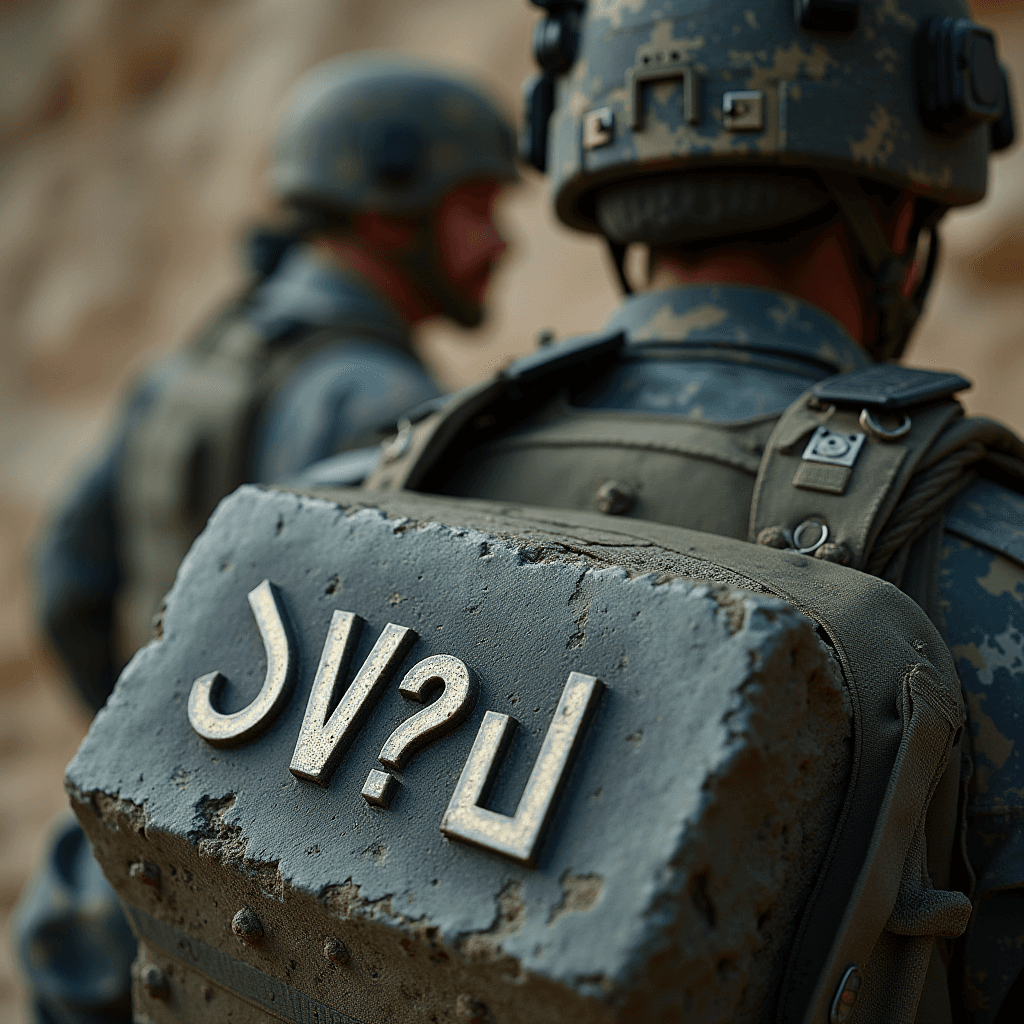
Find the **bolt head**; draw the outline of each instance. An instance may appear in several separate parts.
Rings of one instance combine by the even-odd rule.
[[[350,962],[351,958],[349,951],[343,942],[337,939],[329,936],[324,943],[323,952],[326,959],[331,962],[337,965],[346,965]]]
[[[628,513],[633,507],[637,498],[636,491],[627,484],[618,481],[610,480],[602,484],[598,489],[595,495],[595,503],[600,511],[609,515],[622,515]]]
[[[240,941],[247,945],[254,946],[259,945],[264,937],[264,931],[262,923],[254,911],[247,907],[242,907],[234,916],[231,923],[232,932]]]
[[[161,969],[156,964],[150,963],[142,967],[139,974],[139,979],[144,991],[153,999],[167,999],[169,994],[169,987],[166,977]]]
[[[159,888],[161,884],[161,871],[159,867],[152,863],[144,861],[133,862],[129,867],[128,872],[129,876],[155,888]]]

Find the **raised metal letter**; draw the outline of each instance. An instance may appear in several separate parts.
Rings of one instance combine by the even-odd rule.
[[[475,691],[471,675],[464,661],[449,655],[436,655],[420,662],[407,673],[399,688],[402,697],[422,703],[432,683],[440,682],[444,688],[443,693],[429,706],[401,724],[391,735],[380,752],[379,761],[387,767],[400,770],[414,753],[459,725],[472,709]]]
[[[266,579],[248,594],[248,600],[265,647],[267,665],[265,681],[257,697],[245,708],[231,714],[221,714],[212,707],[215,692],[225,677],[217,670],[195,680],[188,701],[188,719],[193,729],[208,742],[219,747],[242,744],[256,737],[274,721],[288,700],[293,685],[294,663],[290,639],[278,605],[273,585]]]
[[[514,816],[507,816],[479,806],[497,773],[502,754],[516,724],[516,719],[491,711],[487,712],[440,826],[445,835],[500,853],[528,866],[534,867],[541,841],[568,773],[571,760],[582,739],[585,727],[604,685],[595,677],[572,671],[567,682]]]
[[[398,691],[406,698],[421,703],[436,682],[444,686],[442,694],[429,706],[398,726],[388,739],[381,751],[378,760],[387,767],[400,771],[414,753],[456,727],[472,709],[476,690],[472,675],[463,661],[450,655],[436,655],[423,660],[413,667],[402,681]],[[387,808],[395,788],[395,779],[375,769],[370,772],[362,791],[367,803]]]
[[[328,711],[334,700],[355,644],[357,625],[363,621],[351,612],[334,611],[289,770],[297,777],[326,787],[341,756],[351,743],[365,719],[417,636],[413,630],[391,623],[387,624],[359,672],[328,720]]]

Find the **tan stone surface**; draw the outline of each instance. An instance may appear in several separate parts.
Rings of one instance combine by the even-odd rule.
[[[27,552],[46,508],[103,437],[120,388],[157,352],[181,342],[238,280],[235,247],[240,227],[266,208],[260,185],[267,143],[283,91],[309,64],[338,51],[382,45],[454,64],[481,76],[511,109],[519,108],[519,82],[530,72],[529,33],[537,12],[522,0],[151,0],[0,0],[0,567],[4,586],[0,603],[0,1021],[23,1020],[7,934],[8,916],[51,819],[64,805],[60,775],[84,728],[33,638],[25,565]],[[956,366],[978,380],[967,405],[1024,429],[1024,404],[1019,400],[1024,351],[1018,342],[1024,317],[1024,149],[1020,147],[995,162],[992,197],[976,209],[948,218],[946,255],[930,309],[911,354],[921,365]],[[551,327],[560,335],[598,327],[615,305],[616,294],[601,246],[557,226],[548,210],[543,180],[529,174],[503,214],[514,248],[492,291],[496,316],[483,332],[471,337],[438,325],[426,331],[425,353],[448,384],[468,382],[533,345],[537,330]],[[1016,79],[1018,111],[1024,110],[1024,18],[1013,0],[975,5],[980,19],[996,27]]]

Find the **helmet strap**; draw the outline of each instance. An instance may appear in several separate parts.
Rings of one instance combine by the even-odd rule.
[[[605,237],[609,253],[624,294],[628,296],[633,294],[634,290],[628,279],[625,270],[625,262],[628,244],[616,242],[606,236]]]
[[[901,355],[920,314],[933,274],[938,247],[938,234],[932,227],[932,242],[927,266],[920,285],[910,297],[903,294],[904,283],[915,254],[915,247],[911,244],[904,256],[897,256],[892,250],[865,192],[853,174],[830,171],[821,173],[822,180],[837,205],[850,237],[857,248],[872,289],[872,304],[875,317],[873,339],[868,347],[875,360],[882,361],[896,359]]]
[[[480,305],[470,302],[456,289],[442,269],[435,220],[434,208],[416,216],[416,240],[413,247],[395,261],[425,297],[438,307],[441,312],[463,327],[471,328],[479,325],[483,318],[483,311]]]

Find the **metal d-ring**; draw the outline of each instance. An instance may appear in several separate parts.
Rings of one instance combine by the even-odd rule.
[[[879,440],[889,442],[902,438],[911,430],[912,421],[908,415],[903,414],[903,421],[900,426],[892,430],[886,430],[874,419],[869,409],[865,407],[860,413],[859,422],[867,433]]]
[[[798,553],[803,554],[812,554],[825,544],[829,535],[829,531],[826,524],[811,520],[808,520],[801,523],[793,532],[793,546]],[[817,541],[812,545],[805,547],[801,545],[800,537],[806,527],[817,526],[821,532]]]

